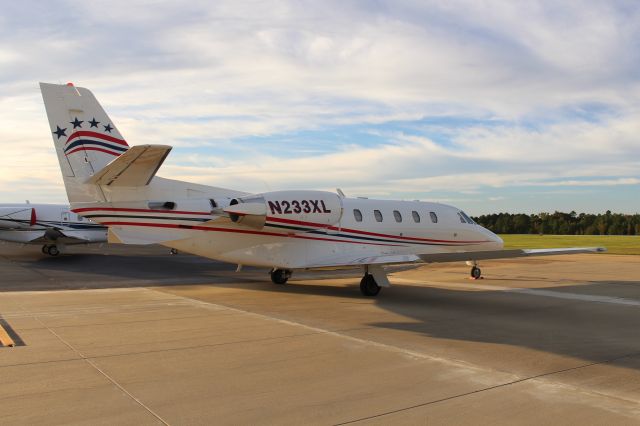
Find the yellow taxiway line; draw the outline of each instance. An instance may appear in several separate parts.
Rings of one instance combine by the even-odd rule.
[[[0,326],[0,344],[3,346],[7,347],[11,347],[15,346],[15,344],[11,337],[8,334],[2,325],[1,323]]]

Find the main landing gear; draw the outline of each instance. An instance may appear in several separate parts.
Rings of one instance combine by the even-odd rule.
[[[366,273],[360,283],[360,290],[363,295],[371,297],[377,296],[381,289],[381,288],[376,281],[373,275]]]
[[[270,275],[271,279],[274,284],[284,285],[292,275],[292,271],[291,270],[279,269],[273,269],[270,273]]]
[[[58,249],[56,245],[43,245],[42,249],[41,249],[43,254],[47,254],[54,257],[59,255],[60,254],[60,250]]]

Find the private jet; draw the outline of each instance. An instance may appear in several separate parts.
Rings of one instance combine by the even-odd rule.
[[[501,238],[476,223],[459,208],[434,202],[380,200],[346,197],[341,191],[291,190],[267,192],[258,194],[162,178],[155,175],[173,147],[166,145],[138,145],[131,148],[90,90],[69,84],[63,85],[40,83],[41,90],[66,190],[74,214],[108,227],[108,242],[127,244],[159,244],[177,250],[235,264],[269,267],[272,283],[285,284],[295,270],[361,268],[364,274],[359,287],[364,296],[376,296],[382,288],[390,285],[384,266],[438,262],[468,262],[473,278],[480,278],[479,260],[603,251],[603,248],[584,248],[529,250],[504,250]]]

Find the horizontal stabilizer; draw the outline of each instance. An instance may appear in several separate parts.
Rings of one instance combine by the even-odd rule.
[[[88,184],[132,187],[148,185],[173,147],[165,145],[139,145],[131,148],[118,157],[84,183]]]

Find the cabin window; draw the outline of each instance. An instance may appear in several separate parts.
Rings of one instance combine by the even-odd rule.
[[[354,217],[357,222],[362,222],[363,217],[361,211],[358,209],[354,209],[353,211]]]
[[[383,217],[382,213],[378,210],[374,210],[374,215],[377,222],[381,222],[383,221]]]
[[[419,213],[416,211],[412,211],[412,216],[415,223],[420,223],[421,219]]]
[[[432,223],[436,223],[438,222],[438,218],[435,212],[430,212],[430,216]]]
[[[466,224],[466,222],[464,218],[460,213],[459,211],[458,214],[457,214],[461,223]]]
[[[471,224],[475,224],[475,223],[465,212],[461,211],[460,212],[461,216],[465,219],[467,223]]]
[[[395,219],[398,223],[402,222],[402,216],[400,212],[396,210],[394,210],[393,213]]]

